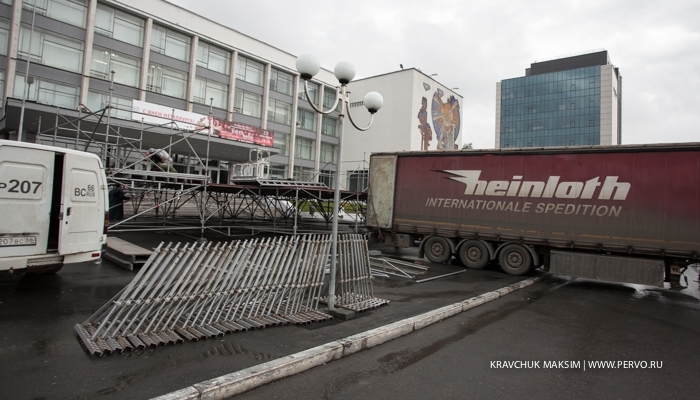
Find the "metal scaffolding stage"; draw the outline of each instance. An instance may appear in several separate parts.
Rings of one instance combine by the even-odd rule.
[[[211,135],[206,125],[195,131],[182,131],[174,118],[168,124],[154,125],[134,121],[134,111],[108,107],[93,112],[81,105],[77,111],[28,102],[25,109],[27,133],[25,140],[33,140],[38,143],[91,152],[101,157],[110,185],[122,185],[129,200],[124,203],[124,220],[110,222],[110,232],[165,230],[195,231],[201,239],[208,229],[232,238],[243,231],[247,235],[268,232],[291,234],[328,232],[332,218],[333,190],[322,183],[269,179],[270,155],[279,151],[274,148],[262,148],[253,144],[225,139]],[[353,226],[355,233],[363,223],[366,192],[341,191],[340,212],[341,222]],[[164,150],[171,154],[187,154],[184,169],[198,173],[165,172],[145,154],[150,147]],[[12,133],[8,128],[18,116],[20,102],[8,98],[5,130]],[[228,168],[211,168],[215,163],[224,163]],[[227,183],[212,183],[212,176],[222,179]],[[132,114],[130,120],[124,119],[127,111]]]
[[[236,236],[231,232],[246,231],[246,235],[267,232],[292,234],[311,233],[323,233],[330,230],[332,216],[333,190],[320,183],[262,179],[240,181],[230,184],[206,184],[181,174],[159,173],[157,177],[135,174],[129,177],[114,175],[109,180],[126,186],[126,192],[131,198],[125,205],[125,220],[112,222],[110,226],[110,232],[120,232],[144,230],[199,230],[202,236],[205,230],[212,230],[224,236]],[[341,191],[340,210],[357,209],[357,213],[341,212],[343,222],[352,226],[356,232],[364,220],[363,212],[366,193]],[[311,206],[315,209],[314,216],[309,212]]]

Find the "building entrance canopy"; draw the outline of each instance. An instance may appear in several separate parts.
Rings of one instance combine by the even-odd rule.
[[[80,111],[60,108],[33,102],[26,102],[25,107],[24,126],[25,132],[32,136],[38,134],[65,139],[77,139],[82,143],[92,137],[92,143],[100,145],[106,141],[111,145],[120,145],[144,151],[150,148],[170,148],[169,153],[190,154],[196,153],[201,157],[223,161],[238,162],[248,162],[250,150],[260,148],[259,144],[242,142],[200,132],[182,131],[169,122],[159,125],[153,125],[130,120],[121,119],[110,116],[109,121],[109,135],[107,135],[107,113],[101,118],[102,110],[90,112],[84,108]],[[18,99],[8,98],[5,109],[5,117],[0,124],[0,132],[9,133],[16,132],[20,118],[22,101]],[[264,147],[273,155],[280,151],[273,147]]]

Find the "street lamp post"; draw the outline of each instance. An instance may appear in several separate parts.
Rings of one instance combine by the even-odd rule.
[[[336,99],[334,105],[327,111],[318,108],[311,99],[308,90],[308,80],[318,73],[320,69],[320,62],[314,55],[304,54],[299,56],[296,62],[296,67],[304,82],[304,90],[307,101],[316,112],[326,115],[334,111],[340,100],[341,106],[339,116],[341,123],[341,128],[338,140],[338,154],[336,168],[332,228],[331,264],[328,303],[329,310],[335,310],[335,292],[338,234],[338,219],[340,199],[340,173],[342,142],[345,124],[344,118],[346,114],[354,127],[361,131],[366,131],[372,125],[374,114],[383,106],[383,98],[378,92],[368,92],[364,98],[364,105],[371,114],[369,124],[363,128],[358,126],[353,120],[349,110],[349,92],[347,92],[347,85],[355,76],[356,71],[353,65],[348,62],[341,62],[336,65],[334,73],[341,86],[336,88]]]

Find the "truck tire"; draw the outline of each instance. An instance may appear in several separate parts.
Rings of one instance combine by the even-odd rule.
[[[445,238],[438,236],[430,236],[426,241],[424,245],[423,249],[428,260],[434,263],[445,263],[451,259],[452,255],[450,246],[448,242]]]
[[[532,268],[532,258],[529,251],[520,244],[511,243],[502,248],[499,253],[499,263],[503,271],[510,275],[520,276],[526,273]]]
[[[481,241],[475,240],[466,240],[460,247],[458,252],[459,258],[465,267],[472,269],[483,269],[487,264],[489,260],[489,253],[487,248]]]

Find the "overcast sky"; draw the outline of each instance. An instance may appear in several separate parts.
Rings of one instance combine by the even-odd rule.
[[[444,0],[437,2],[410,0],[356,0],[352,2],[259,0],[167,0],[173,3],[292,54],[310,53],[316,55],[324,68],[332,70],[338,61],[349,61],[355,65],[360,78],[396,71],[400,64],[421,69],[446,87],[453,88],[464,97],[462,132],[464,143],[472,142],[475,148],[490,148],[494,146],[496,82],[523,75],[532,62],[598,50],[608,50],[612,64],[619,68],[623,79],[622,143],[700,142],[700,0],[533,0],[528,2],[495,0]]]

